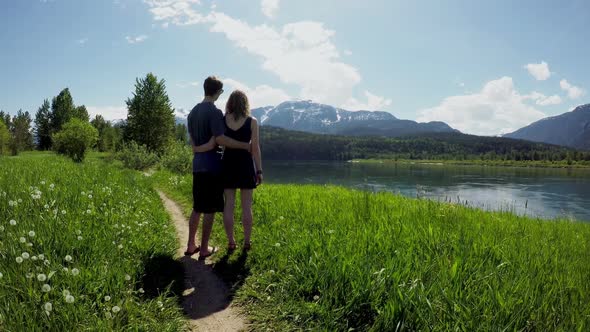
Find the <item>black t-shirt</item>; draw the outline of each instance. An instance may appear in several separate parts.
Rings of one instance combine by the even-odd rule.
[[[189,114],[187,120],[188,131],[194,144],[197,146],[207,143],[213,136],[220,136],[224,134],[225,128],[223,117],[223,113],[211,102],[203,102],[196,105]],[[219,148],[213,150],[201,153],[195,153],[193,160],[193,172],[220,172],[221,168],[221,156]]]

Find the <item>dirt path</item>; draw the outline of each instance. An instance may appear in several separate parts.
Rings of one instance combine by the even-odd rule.
[[[230,300],[229,287],[212,271],[211,261],[197,261],[198,253],[192,257],[184,256],[188,234],[188,220],[184,217],[180,207],[162,192],[158,191],[159,195],[172,219],[176,229],[179,246],[177,256],[182,263],[185,271],[184,280],[184,288],[182,306],[188,321],[189,331],[241,331],[246,329],[246,324],[243,318],[231,304]]]

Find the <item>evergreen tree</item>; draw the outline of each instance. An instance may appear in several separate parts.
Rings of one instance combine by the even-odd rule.
[[[31,123],[32,121],[29,112],[24,112],[21,110],[19,110],[16,116],[14,116],[12,120],[11,127],[12,139],[10,144],[10,148],[13,155],[17,155],[20,151],[29,150],[33,148],[33,136],[31,132]]]
[[[76,107],[74,105],[73,100],[68,88],[64,88],[57,96],[52,99],[50,119],[51,127],[51,134],[61,131],[63,125],[69,121],[74,116]]]
[[[186,125],[181,123],[175,125],[175,136],[176,140],[181,142],[186,143],[188,142],[188,130]]]
[[[47,150],[51,148],[51,132],[50,105],[48,100],[46,99],[38,110],[35,117],[35,136],[38,148],[41,150]]]
[[[1,118],[0,119],[0,156],[3,155],[7,154],[11,137],[10,133],[4,121],[3,117]]]
[[[173,110],[168,96],[165,90],[165,84],[164,80],[158,81],[157,77],[150,72],[144,79],[136,79],[134,96],[126,101],[128,109],[127,123],[126,128],[126,135],[130,141],[134,141],[141,145],[145,145],[149,150],[160,154],[163,153],[168,144],[174,139],[175,127]]]

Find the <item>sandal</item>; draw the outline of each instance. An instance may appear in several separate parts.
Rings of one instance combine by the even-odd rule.
[[[186,256],[191,256],[198,252],[199,250],[200,252],[200,246],[197,246],[195,250],[194,248],[194,251],[190,252],[189,251],[185,251],[184,254]]]
[[[249,251],[251,248],[251,244],[249,241],[248,243],[244,243],[243,248],[242,250],[245,251]]]
[[[210,247],[212,248],[209,252],[209,253],[204,255],[202,254],[199,255],[199,260],[204,260],[209,257],[216,253],[218,249],[217,247]]]
[[[229,244],[228,245],[228,251],[233,251],[237,249],[237,244],[235,243],[231,243]]]

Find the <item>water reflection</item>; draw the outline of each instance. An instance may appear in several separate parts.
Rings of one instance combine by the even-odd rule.
[[[374,191],[387,191],[413,197],[419,196],[442,201],[460,201],[476,207],[493,210],[508,210],[516,213],[547,218],[564,217],[573,219],[590,221],[590,170],[464,166],[427,165],[421,164],[372,164],[320,162],[266,161],[265,166],[265,180],[270,183],[327,184],[341,185],[353,188]]]

